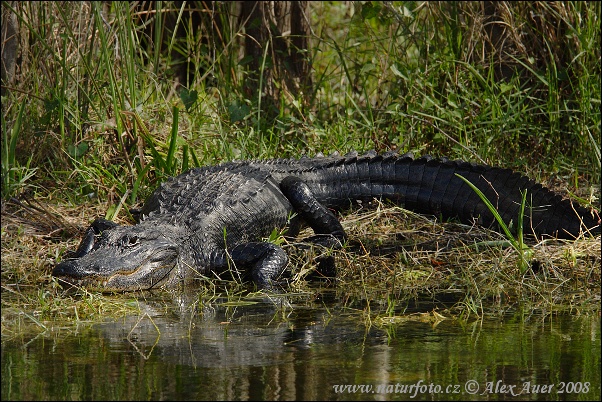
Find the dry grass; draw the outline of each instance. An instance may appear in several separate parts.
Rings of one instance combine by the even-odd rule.
[[[428,303],[427,312],[435,307],[445,313],[464,317],[503,313],[521,306],[546,312],[557,311],[590,312],[600,310],[600,238],[577,240],[573,242],[553,241],[531,242],[534,253],[532,269],[521,275],[518,266],[519,257],[511,247],[503,246],[505,242],[500,234],[482,228],[450,223],[441,224],[430,218],[396,207],[388,206],[375,201],[342,217],[343,224],[349,235],[350,242],[344,250],[329,250],[292,244],[283,245],[291,257],[291,291],[312,295],[326,285],[343,305],[364,310],[367,324],[388,317],[398,317],[421,303]],[[48,200],[38,202],[35,209],[22,204],[4,203],[2,209],[2,336],[16,336],[22,331],[33,326],[42,330],[58,322],[65,325],[87,321],[97,321],[137,311],[137,299],[145,294],[105,295],[84,291],[66,292],[49,276],[53,267],[66,251],[75,249],[81,237],[79,232],[106,207],[100,205],[66,206]],[[316,270],[318,259],[333,255],[336,262],[336,280],[328,280],[323,283],[308,279]],[[207,291],[209,295],[222,290],[210,284]],[[225,291],[230,294],[241,285],[233,283]],[[300,236],[312,234],[309,229]]]
[[[298,267],[297,286],[303,287],[302,278],[316,266],[311,253],[334,254],[337,262],[337,288],[346,298],[363,299],[375,306],[387,307],[414,306],[417,300],[430,300],[459,314],[497,314],[525,305],[546,311],[567,310],[600,310],[600,238],[581,238],[574,241],[530,240],[534,252],[530,270],[521,275],[519,268],[519,255],[507,243],[501,234],[481,228],[452,223],[438,223],[432,219],[406,210],[377,203],[377,209],[359,210],[345,217],[343,223],[351,239],[349,247],[341,251],[317,250],[299,252],[294,247],[286,251],[294,255],[293,266]],[[394,299],[396,306],[390,306]]]
[[[137,303],[131,295],[109,298],[97,293],[91,293],[81,289],[76,292],[64,291],[51,276],[51,270],[66,250],[76,248],[81,238],[82,229],[88,225],[90,216],[101,216],[101,205],[86,205],[72,206],[56,204],[53,200],[41,200],[31,204],[12,201],[2,203],[1,245],[2,285],[2,338],[19,336],[24,333],[35,331],[45,332],[50,327],[68,328],[86,321],[98,321],[110,316],[117,316],[137,310]]]

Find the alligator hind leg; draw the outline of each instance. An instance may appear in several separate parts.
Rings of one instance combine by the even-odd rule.
[[[324,245],[322,246],[340,248],[346,239],[346,234],[341,224],[334,214],[317,200],[306,183],[297,177],[292,176],[288,176],[281,181],[280,188],[302,220],[303,220],[313,229],[316,236],[311,236],[308,240],[314,243]]]

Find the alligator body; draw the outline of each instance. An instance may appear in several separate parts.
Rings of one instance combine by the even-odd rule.
[[[302,222],[310,226],[316,234],[310,240],[335,247],[345,240],[345,232],[332,211],[347,207],[354,200],[388,199],[410,210],[445,218],[456,218],[465,223],[496,227],[495,218],[474,191],[456,175],[461,175],[479,188],[494,205],[505,222],[517,222],[522,191],[527,191],[527,206],[524,219],[525,232],[562,238],[574,238],[581,234],[596,235],[600,233],[599,215],[568,200],[512,170],[443,159],[419,158],[391,153],[379,155],[372,152],[361,156],[354,153],[343,156],[230,162],[215,166],[192,169],[163,183],[149,198],[142,209],[140,222],[132,226],[121,226],[99,218],[91,225],[74,255],[54,267],[53,275],[68,283],[110,291],[123,291],[175,286],[203,275],[209,277],[228,271],[249,274],[259,287],[270,287],[287,266],[288,257],[279,246],[265,241],[275,229],[288,228],[287,236],[296,236]]]

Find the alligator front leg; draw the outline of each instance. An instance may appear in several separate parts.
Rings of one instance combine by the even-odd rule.
[[[255,242],[251,242],[236,246],[230,251],[230,256],[234,264],[238,266],[246,266],[251,267],[251,273],[253,281],[261,288],[270,288],[282,273],[286,267],[288,261],[288,257],[282,248],[272,243]]]
[[[313,230],[316,235],[306,240],[328,247],[333,247],[340,248],[347,236],[340,222],[332,212],[318,201],[311,191],[307,184],[297,177],[289,176],[281,180],[280,189],[290,202],[301,219],[303,219]]]

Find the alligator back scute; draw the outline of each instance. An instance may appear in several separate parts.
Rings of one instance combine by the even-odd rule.
[[[460,184],[455,182],[455,179],[459,179],[455,175],[456,170],[454,164],[450,162],[440,163],[437,172],[437,176],[431,179],[434,180],[438,180],[444,185],[440,186],[433,186],[429,196],[429,200],[426,207],[431,211],[430,213],[436,216],[443,215],[441,216],[449,217],[454,215],[453,207],[453,203],[457,196],[461,188]]]

